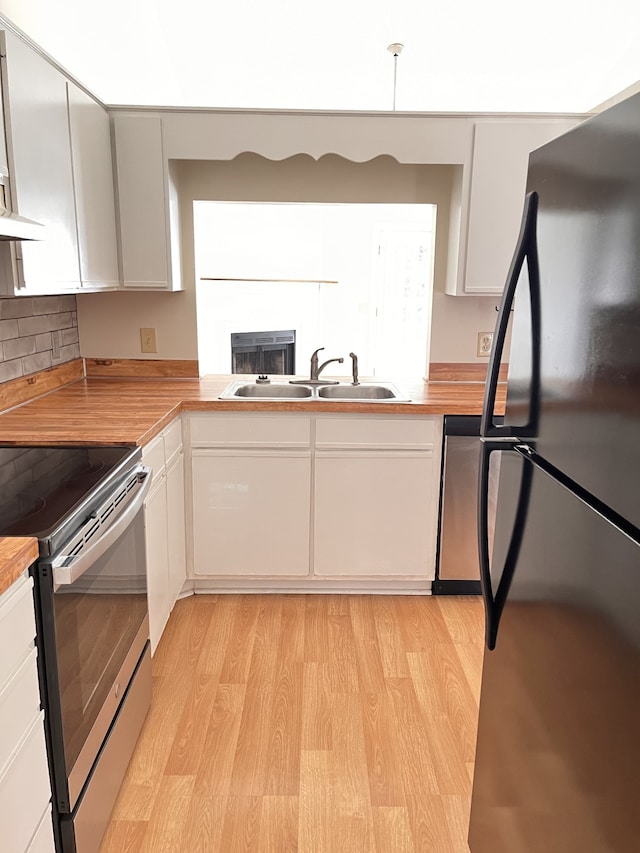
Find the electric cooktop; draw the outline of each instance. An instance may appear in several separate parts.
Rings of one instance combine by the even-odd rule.
[[[41,554],[50,552],[50,539],[61,532],[70,518],[81,512],[80,523],[90,514],[91,506],[141,458],[141,449],[137,447],[30,447],[0,446],[0,536],[33,536],[39,538]],[[82,516],[83,504],[86,504],[86,513]]]

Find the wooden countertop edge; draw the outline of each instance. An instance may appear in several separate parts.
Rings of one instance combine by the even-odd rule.
[[[483,386],[475,383],[409,381],[398,386],[414,400],[410,402],[346,402],[338,400],[285,400],[218,399],[231,380],[230,376],[212,376],[194,380],[183,378],[85,378],[69,384],[47,395],[0,415],[0,445],[15,446],[99,446],[130,445],[145,446],[182,412],[253,413],[286,413],[414,416],[477,415],[482,414]],[[501,414],[504,408],[504,391],[500,389],[496,413]]]
[[[39,552],[37,539],[29,537],[0,537],[0,594],[4,593],[20,576],[24,571],[38,559]]]
[[[180,401],[175,404],[171,409],[142,434],[139,437],[134,443],[138,446],[144,446],[149,443],[167,426],[179,415],[184,411],[184,403]]]

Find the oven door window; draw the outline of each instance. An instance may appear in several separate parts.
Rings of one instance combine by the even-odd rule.
[[[57,662],[65,763],[70,775],[80,755],[87,750],[97,752],[105,732],[99,732],[101,711],[114,688],[147,618],[146,568],[143,517],[141,510],[120,538],[73,583],[57,587],[53,595]]]

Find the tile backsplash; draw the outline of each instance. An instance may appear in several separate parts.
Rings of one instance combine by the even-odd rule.
[[[0,298],[0,383],[73,360],[80,356],[75,295]]]

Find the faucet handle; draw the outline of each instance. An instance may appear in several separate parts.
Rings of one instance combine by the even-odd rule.
[[[320,347],[314,351],[311,357],[312,361],[315,358],[317,358],[318,353],[326,348],[322,347]]]

